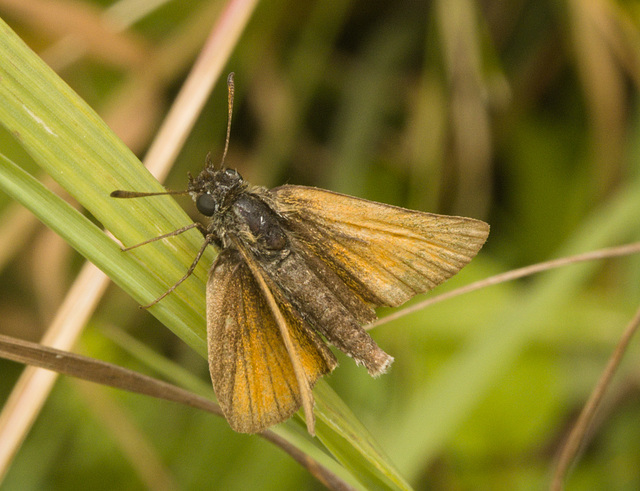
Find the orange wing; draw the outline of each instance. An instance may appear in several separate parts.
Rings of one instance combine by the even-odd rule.
[[[272,190],[280,213],[289,219],[287,223],[314,253],[326,262],[366,301],[375,305],[398,306],[417,294],[430,290],[456,273],[476,255],[488,237],[489,225],[481,221],[468,218],[439,215],[400,208],[311,187],[285,185]]]
[[[258,432],[288,419],[301,405],[300,390],[292,364],[275,320],[249,268],[237,251],[222,250],[211,269],[207,286],[207,317],[209,364],[214,389],[220,405],[230,425],[235,431],[249,433]],[[304,325],[303,321],[285,305],[279,305],[308,381],[311,386],[322,376],[332,371],[337,364],[336,358],[316,333]]]

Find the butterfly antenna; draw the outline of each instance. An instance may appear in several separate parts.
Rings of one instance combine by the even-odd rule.
[[[153,196],[168,195],[183,195],[188,194],[189,190],[181,191],[173,191],[169,190],[162,192],[140,192],[134,191],[116,190],[109,194],[112,198],[132,198]]]
[[[234,72],[231,72],[228,76],[227,80],[228,92],[228,112],[227,129],[225,141],[225,145],[223,154],[220,166],[223,168],[224,166],[228,150],[230,137],[231,125],[233,108],[234,94],[235,90],[234,85]]]

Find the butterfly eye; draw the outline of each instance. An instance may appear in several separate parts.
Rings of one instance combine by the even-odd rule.
[[[197,197],[196,202],[196,206],[199,212],[206,216],[212,216],[217,210],[217,204],[214,198],[210,194],[204,193]]]

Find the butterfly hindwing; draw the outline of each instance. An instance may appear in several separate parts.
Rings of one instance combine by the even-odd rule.
[[[234,430],[249,433],[258,432],[289,418],[301,406],[301,393],[290,358],[273,315],[254,277],[238,251],[228,249],[221,252],[211,269],[207,286],[207,316],[209,361],[214,390],[225,416]],[[316,333],[306,326],[300,317],[284,304],[279,304],[290,335],[310,386],[320,377],[332,371],[337,364],[335,357]]]

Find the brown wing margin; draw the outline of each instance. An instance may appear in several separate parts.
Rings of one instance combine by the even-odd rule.
[[[288,353],[273,315],[249,268],[237,251],[224,250],[219,255],[211,269],[207,286],[207,315],[209,364],[214,389],[220,405],[231,427],[237,432],[254,433],[286,420],[300,407],[302,401],[299,385]],[[322,376],[332,371],[337,364],[335,357],[317,334],[303,324],[302,320],[285,306],[279,305],[310,387]]]
[[[439,215],[400,208],[311,187],[285,185],[272,190],[280,214],[289,219],[287,224],[315,253],[332,266],[336,273],[366,301],[376,305],[398,306],[419,293],[430,290],[456,273],[476,255],[488,237],[489,227],[485,222],[468,218]]]

